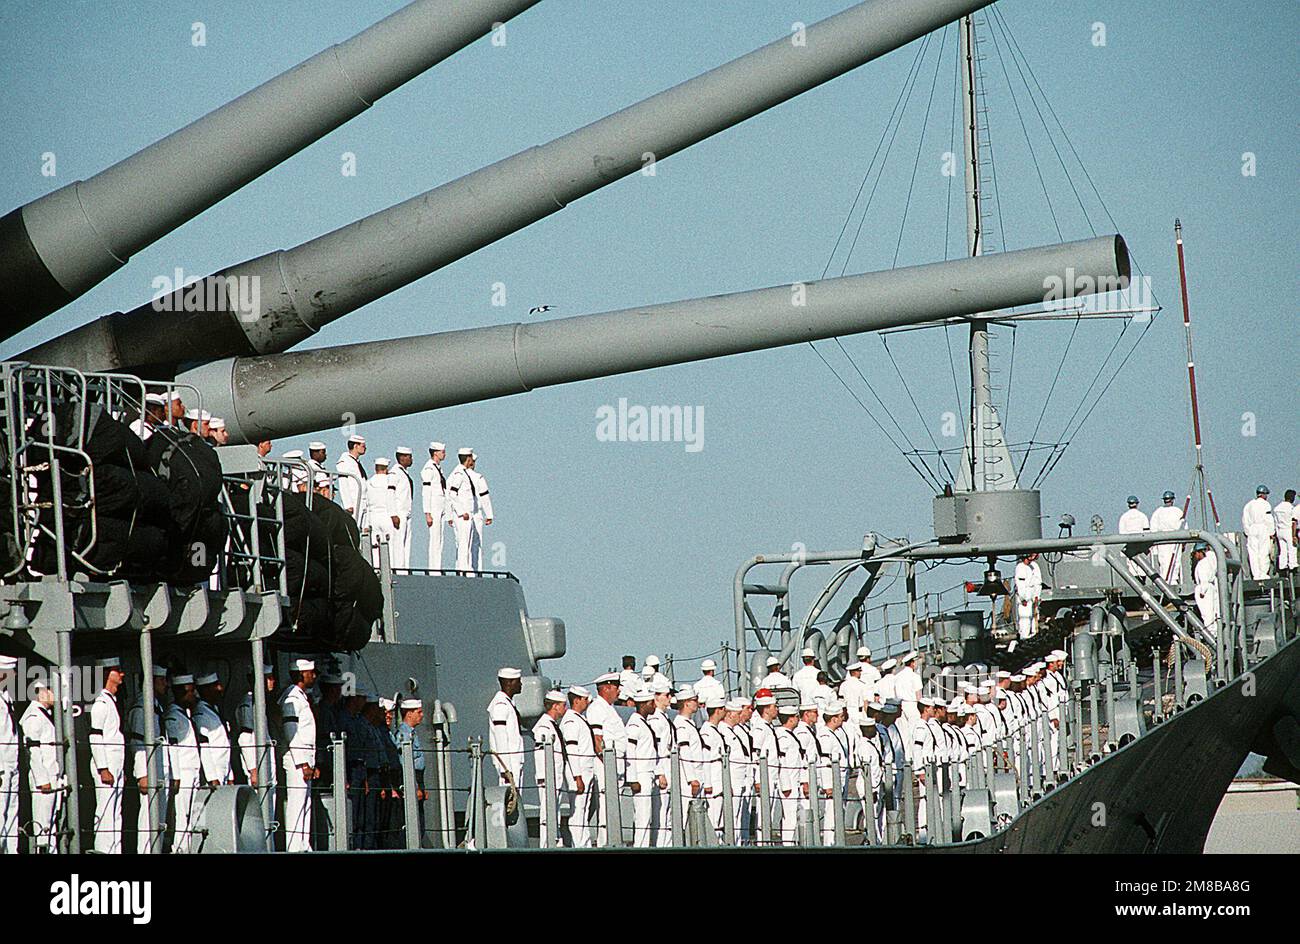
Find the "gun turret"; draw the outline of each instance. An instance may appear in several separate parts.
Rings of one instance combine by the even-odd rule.
[[[14,210],[0,218],[0,337],[9,337],[86,292],[125,263],[129,257],[368,108],[375,101],[529,7],[538,0],[417,0],[351,38],[327,49],[199,119],[86,180],[77,181]]]
[[[873,273],[529,324],[516,324],[214,362],[183,374],[180,380],[199,389],[206,409],[226,419],[232,442],[255,442],[335,427],[347,413],[368,421],[531,391],[535,388],[838,336],[928,322],[1117,289],[1127,285],[1130,269],[1126,244],[1116,235],[1075,242]]]
[[[990,0],[869,0],[808,27],[803,34],[786,37],[541,146],[527,150],[291,249],[276,251],[233,266],[207,278],[208,285],[177,291],[171,298],[103,318],[25,353],[23,359],[88,369],[160,373],[176,365],[285,351],[336,319],[560,209],[568,203],[851,70],[986,5]],[[170,318],[167,330],[160,330],[160,318]]]

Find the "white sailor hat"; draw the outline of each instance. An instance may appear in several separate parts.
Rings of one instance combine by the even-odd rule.
[[[107,656],[95,660],[94,665],[99,668],[109,669],[121,667],[121,661],[120,657],[114,656]]]
[[[209,672],[195,678],[195,685],[202,686],[219,682],[219,675],[215,672]]]
[[[226,423],[224,419],[219,417],[211,417],[209,424],[210,430],[218,430],[226,428]]]
[[[978,693],[984,693],[991,692],[996,686],[991,682],[986,681],[980,684],[976,689]]]
[[[402,446],[398,446],[395,450],[395,455],[413,455],[412,451],[410,447]]]
[[[864,714],[859,720],[860,727],[868,727],[875,728],[877,723],[874,718]]]
[[[705,659],[700,664],[701,671],[712,671],[716,670],[716,662],[712,659]]]
[[[863,669],[863,664],[859,661],[850,662],[845,671],[851,672],[860,671]]]
[[[469,447],[460,447],[457,452],[458,457],[472,455],[474,451]]]
[[[973,684],[969,682],[962,682],[959,687],[962,692],[972,692],[977,690],[977,687]]]
[[[386,711],[391,711],[397,706],[393,699],[385,697],[379,697],[376,702]]]
[[[403,711],[419,709],[423,707],[421,699],[409,697],[401,699],[400,707]]]
[[[640,688],[633,692],[631,696],[634,701],[640,703],[651,701],[653,698],[653,694],[649,691],[643,688]]]
[[[962,717],[968,716],[974,712],[969,706],[964,704],[955,709],[957,714]]]
[[[965,702],[958,698],[955,698],[952,702],[948,703],[946,707],[949,712],[956,712],[961,708],[965,707]]]
[[[1018,673],[1011,676],[1010,679],[1013,682],[1023,682],[1025,679],[1025,675]]]
[[[923,706],[930,707],[934,707],[939,703],[932,697],[924,696],[918,699],[918,703]]]
[[[806,647],[801,651],[801,658],[816,658],[816,653],[812,648]]]
[[[918,658],[920,654],[915,650],[910,650],[900,658],[900,662],[905,665],[905,664]]]
[[[724,708],[727,706],[727,702],[725,698],[721,696],[712,696],[705,701],[705,706],[708,711],[712,711],[720,708]]]
[[[618,684],[620,677],[618,673],[608,672],[599,676],[594,680],[594,684],[598,687],[608,684]]]
[[[1011,673],[1004,670],[999,670],[1001,671],[996,672],[996,678],[1001,679],[1007,679],[1011,678]]]
[[[326,444],[320,441],[311,441],[308,445],[308,451],[326,451],[327,447]]]
[[[196,408],[192,408],[185,411],[184,418],[191,421],[198,420],[206,421],[211,418],[211,414],[207,411]]]
[[[159,664],[155,664],[152,669],[152,676],[155,678],[166,678],[169,672],[168,668],[164,665]]]
[[[295,449],[283,453],[282,458],[288,460],[298,460],[303,459],[304,455],[303,451],[299,449]]]
[[[770,656],[766,661],[766,667],[779,666],[780,664],[780,659],[775,656]]]
[[[162,394],[154,393],[147,393],[144,398],[145,405],[163,405],[166,403],[166,399]]]
[[[727,701],[725,706],[728,712],[734,711],[738,712],[744,709],[747,703],[740,699],[732,699]]]
[[[799,714],[799,710],[798,706],[792,705],[781,705],[778,709],[778,714],[785,717],[788,717]]]
[[[879,667],[882,672],[887,672],[892,669],[898,664],[896,659],[892,658],[887,658]]]
[[[858,647],[856,654],[860,659],[867,658],[871,655],[871,651],[869,647],[864,645]]]
[[[17,664],[17,660],[15,657],[4,655],[0,655],[0,670],[11,670],[16,668]]]
[[[497,675],[498,679],[520,679],[522,675],[521,669],[510,667],[503,667],[498,670]]]
[[[359,434],[352,434],[347,438],[347,442],[349,445],[356,444],[365,444],[366,442],[365,437]]]
[[[388,467],[390,463],[387,457],[379,457],[374,460],[374,464],[376,468],[381,467]]]
[[[193,675],[189,674],[179,674],[172,677],[172,685],[175,687],[179,687],[195,683],[195,679]]]
[[[676,699],[680,702],[697,699],[696,693],[693,687],[688,684],[679,689],[676,693]]]
[[[763,706],[775,704],[776,700],[774,695],[769,694],[754,697],[754,704],[757,706]]]
[[[291,670],[300,672],[305,671],[315,671],[315,664],[313,660],[300,658],[293,660],[290,666]]]
[[[824,715],[832,716],[837,715],[844,711],[845,707],[844,703],[838,700],[832,700],[826,703],[822,710]]]
[[[181,401],[182,398],[180,392],[174,389],[173,389],[168,393],[167,399],[173,402]]]
[[[671,684],[665,679],[661,678],[654,681],[651,686],[651,692],[654,694],[666,694],[671,692]]]
[[[446,447],[444,443],[437,441],[431,441],[428,447],[430,451],[445,451]]]
[[[641,674],[644,679],[651,679],[656,673],[656,667],[648,664],[642,667]]]
[[[571,685],[567,692],[569,696],[581,698],[590,698],[590,693],[585,687],[578,685]]]
[[[646,657],[644,665],[657,667],[660,665],[660,661],[657,655],[651,654]]]
[[[800,713],[808,711],[820,711],[820,706],[814,702],[804,702],[799,705],[798,709]]]
[[[1067,658],[1067,654],[1064,650],[1057,649],[1049,653],[1046,660],[1050,662],[1055,661],[1062,661]]]

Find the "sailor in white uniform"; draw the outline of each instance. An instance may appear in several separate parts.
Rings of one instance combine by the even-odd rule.
[[[444,528],[451,525],[445,478],[440,465],[446,455],[445,443],[434,441],[429,444],[430,458],[421,469],[422,495],[422,506],[428,532],[428,569],[440,571],[443,567],[443,544]]]
[[[144,708],[143,691],[136,697],[128,713],[127,723],[132,764],[132,776],[136,781],[139,803],[137,818],[137,853],[163,852],[163,832],[165,828],[171,781],[170,760],[164,718],[167,690],[168,668],[155,663],[152,670],[152,684],[154,699],[154,749],[152,754],[159,817],[156,832],[151,834],[149,828],[148,766],[149,754],[145,741]]]
[[[860,794],[863,798],[864,823],[869,808],[875,811],[875,835],[881,843],[885,834],[885,804],[881,789],[884,778],[884,756],[876,720],[867,714],[861,717],[859,726],[861,735],[856,744],[855,766],[861,771],[865,771],[865,777],[858,776]],[[865,801],[869,794],[871,799],[870,808]]]
[[[339,458],[336,464],[336,470],[339,476],[338,492],[340,505],[353,516],[360,528],[364,529],[367,525],[366,498],[368,474],[360,458],[366,454],[365,437],[355,434],[350,436],[347,441],[347,450]]]
[[[1152,550],[1156,569],[1163,579],[1175,586],[1182,582],[1182,545],[1170,543],[1155,545]],[[1183,510],[1174,504],[1176,496],[1173,491],[1167,490],[1162,494],[1162,505],[1151,514],[1149,523],[1151,532],[1183,530],[1184,524]]]
[[[1038,555],[1034,553],[1029,553],[1022,556],[1016,566],[1014,574],[1014,583],[1016,595],[1018,636],[1021,640],[1025,640],[1036,634],[1043,582],[1041,570],[1037,561]]]
[[[164,713],[164,727],[167,738],[171,775],[176,787],[174,795],[174,830],[172,852],[185,853],[197,851],[202,837],[196,836],[191,824],[197,821],[201,803],[198,795],[202,779],[201,740],[192,712],[198,701],[193,675],[179,674],[172,677],[173,700]]]
[[[273,759],[267,765],[268,783],[259,783],[259,755],[265,751],[265,745],[260,750],[256,740],[256,730],[254,712],[254,696],[251,690],[244,695],[237,712],[238,731],[237,740],[241,765],[248,784],[258,789],[259,797],[265,792],[269,806],[271,821],[275,819],[276,786],[278,781],[276,764]],[[275,679],[273,666],[268,664],[263,666],[260,683],[264,685],[267,697],[265,702],[269,709],[274,706]],[[250,684],[260,684],[252,677],[250,672]],[[271,727],[268,720],[268,735],[273,736]]]
[[[706,750],[700,731],[693,720],[700,704],[693,688],[688,685],[676,692],[677,714],[672,720],[674,739],[679,751],[680,780],[674,787],[680,791],[683,815],[687,811],[691,800],[704,797]]]
[[[568,829],[568,822],[575,793],[586,786],[573,767],[566,742],[561,730],[560,720],[567,712],[566,698],[563,692],[551,689],[544,697],[544,711],[533,727],[535,777],[538,789],[540,820],[539,844],[541,848],[551,848],[562,845],[571,846],[572,842]],[[549,789],[553,792],[557,822],[548,823],[546,793]],[[556,782],[551,783],[546,780],[546,753],[550,751]]]
[[[14,657],[0,655],[0,853],[16,854],[18,850],[19,765],[19,750],[20,744],[19,721],[11,691],[16,673],[17,661]]]
[[[483,527],[493,524],[494,516],[492,500],[486,478],[477,468],[477,453],[471,453],[471,463],[467,469],[469,477],[474,483],[477,493],[479,508],[477,513],[471,518],[476,534],[476,545],[479,549],[479,557],[476,564],[477,570],[482,571],[481,557],[483,542]]]
[[[224,699],[224,687],[215,671],[199,676],[195,681],[199,699],[192,712],[194,722],[200,738],[200,756],[202,764],[202,781],[211,787],[233,784],[234,780],[231,759],[231,746],[230,731],[221,712]]]
[[[1207,544],[1198,543],[1193,552],[1194,597],[1200,617],[1208,635],[1216,642],[1220,613],[1220,598],[1218,582],[1217,555]]]
[[[780,659],[772,655],[766,662],[767,673],[758,684],[758,688],[774,689],[779,688],[792,688],[793,684],[790,678],[780,671]]]
[[[498,670],[497,677],[500,689],[493,697],[488,706],[489,725],[489,748],[502,785],[510,784],[521,790],[524,764],[524,743],[521,730],[521,718],[512,698],[522,690],[522,671],[516,668],[506,667]]]
[[[313,474],[322,473],[327,473],[326,463],[327,459],[327,447],[325,443],[320,441],[311,441],[308,446],[308,464]],[[215,421],[211,424],[215,430]]]
[[[808,801],[808,760],[803,743],[794,731],[800,721],[798,706],[787,705],[778,707],[780,723],[774,727],[774,784],[780,815],[779,841],[783,845],[794,845],[797,840],[797,833],[800,811],[805,808]]]
[[[633,797],[633,847],[648,848],[654,844],[656,810],[659,792],[667,788],[667,780],[657,773],[659,762],[656,735],[648,720],[649,715],[655,710],[653,694],[645,689],[639,689],[632,696],[635,703],[635,712],[627,722],[628,756],[626,778],[627,786]]]
[[[143,403],[144,409],[140,416],[129,424],[129,428],[143,441],[147,441],[153,434],[155,427],[164,424],[165,419],[167,399],[161,394],[155,393],[146,393]]]
[[[706,705],[709,700],[716,698],[721,698],[725,700],[726,694],[723,684],[715,676],[717,666],[713,659],[706,659],[701,662],[701,678],[692,686],[699,700]]]
[[[409,447],[400,446],[395,449],[395,464],[390,469],[389,477],[392,488],[389,493],[391,501],[390,508],[394,530],[390,537],[390,557],[393,569],[398,573],[408,573],[410,565],[411,533],[411,523],[414,489],[414,483],[408,471],[413,462],[413,453]]]
[[[1138,534],[1150,530],[1150,523],[1146,514],[1139,510],[1139,499],[1134,495],[1130,495],[1127,500],[1128,509],[1120,516],[1116,530],[1120,534]],[[1127,564],[1130,575],[1137,577],[1145,576],[1142,570],[1131,557]],[[1141,555],[1132,555],[1136,557]]]
[[[627,742],[624,722],[614,707],[620,686],[618,673],[601,674],[595,681],[597,695],[586,708],[585,717],[590,724],[595,741],[596,753],[601,755],[596,764],[595,785],[590,802],[597,807],[597,846],[605,847],[607,840],[607,809],[604,801],[605,791],[610,789],[617,797],[623,784],[627,753]],[[614,783],[607,780],[603,754],[606,746],[614,753]]]
[[[671,752],[675,742],[675,731],[667,715],[671,702],[671,686],[666,677],[658,676],[648,687],[653,697],[654,709],[646,719],[655,734],[656,754],[656,773],[660,787],[653,812],[654,846],[662,848],[671,845],[671,825],[670,818],[671,792],[669,788],[671,780]]]
[[[560,718],[560,731],[563,737],[569,763],[574,775],[573,811],[568,824],[572,845],[578,848],[591,847],[592,800],[595,796],[600,762],[596,746],[596,731],[586,715],[592,702],[591,694],[585,687],[574,685],[568,691],[569,710]]]
[[[719,729],[723,735],[729,760],[730,779],[733,801],[733,822],[737,844],[746,844],[749,839],[749,825],[754,782],[753,743],[749,732],[741,722],[749,704],[744,699],[734,699],[726,702],[726,711]]]
[[[480,495],[480,478],[472,474],[476,460],[472,449],[463,446],[458,452],[459,463],[447,479],[450,513],[457,544],[456,571],[463,574],[482,572],[481,542],[483,521],[491,521],[490,506],[485,507],[485,497]]]
[[[307,691],[316,679],[315,662],[305,659],[296,659],[290,669],[290,684],[279,698],[283,734],[285,785],[286,852],[311,852],[312,819],[311,784],[316,778],[316,721]]]
[[[401,520],[398,513],[396,476],[389,474],[389,463],[387,457],[380,457],[375,459],[375,473],[367,480],[366,497],[367,518],[370,526],[372,565],[380,566],[380,547],[387,545],[391,567],[395,554],[401,553],[396,548],[396,543],[400,538]]]
[[[882,675],[881,670],[871,663],[872,654],[870,648],[864,645],[859,647],[856,653],[857,659],[862,665],[862,671],[861,678],[867,690],[867,701],[875,700],[878,692],[878,685]]]
[[[895,698],[896,671],[899,665],[895,658],[886,658],[879,667],[880,677],[876,684],[876,700],[883,703]]]
[[[859,661],[853,661],[846,668],[848,675],[839,687],[839,698],[845,705],[849,713],[849,724],[858,728],[865,711],[865,703],[870,695],[869,690],[862,677],[864,665]]]
[[[720,729],[726,710],[726,699],[720,695],[714,695],[704,702],[706,719],[699,729],[703,751],[704,778],[702,788],[708,806],[709,818],[719,839],[724,836],[723,821],[724,812],[721,756],[727,751],[727,741]]]
[[[822,803],[822,840],[824,845],[832,845],[835,839],[834,808],[833,764],[838,764],[841,779],[840,788],[843,789],[843,779],[849,765],[844,742],[839,734],[843,721],[843,704],[833,700],[823,708],[821,720],[815,731],[818,753],[817,771],[818,789]]]
[[[28,779],[31,796],[31,849],[36,852],[57,853],[56,824],[65,786],[65,780],[62,773],[62,756],[53,714],[55,695],[46,683],[37,682],[35,696],[24,712],[19,722],[29,761]]]
[[[125,743],[118,694],[124,678],[119,659],[111,658],[98,659],[95,666],[104,676],[104,687],[97,695],[90,712],[90,737],[91,769],[95,787],[94,848],[99,853],[120,854],[122,825],[121,808],[125,758]]]
[[[918,704],[922,688],[922,680],[917,670],[919,663],[919,654],[913,649],[899,659],[900,667],[894,676],[894,687],[893,696],[900,701],[901,717],[898,723],[905,741],[911,741],[912,729],[920,720]]]
[[[818,684],[818,675],[820,670],[816,664],[816,654],[813,649],[805,647],[801,652],[802,667],[796,671],[791,681],[794,687],[799,690],[801,701],[808,702],[813,701]]]
[[[1297,568],[1296,520],[1300,510],[1295,503],[1296,493],[1295,489],[1287,489],[1284,494],[1284,500],[1276,505],[1273,510],[1277,533],[1278,553],[1278,571],[1283,572]]]
[[[1269,489],[1264,485],[1259,485],[1256,490],[1256,497],[1244,506],[1242,514],[1242,529],[1246,539],[1247,555],[1252,578],[1257,580],[1266,579],[1270,574],[1272,545],[1277,532],[1277,524],[1273,516],[1272,507],[1268,501]]]

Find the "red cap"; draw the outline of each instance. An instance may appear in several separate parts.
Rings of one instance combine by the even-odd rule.
[[[772,697],[773,695],[772,691],[768,688],[761,688],[756,691],[754,696],[755,698],[766,697]]]

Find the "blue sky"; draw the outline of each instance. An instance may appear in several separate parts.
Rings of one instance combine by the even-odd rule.
[[[1223,515],[1232,525],[1259,480],[1279,492],[1297,482],[1297,116],[1295,85],[1300,21],[1288,5],[1068,2],[1048,6],[1005,0],[997,5],[1165,310],[1044,485],[1044,513],[1117,519],[1125,494],[1138,492],[1148,510],[1166,486],[1182,494],[1191,478],[1185,369],[1172,234],[1174,216],[1184,221],[1209,476]],[[857,547],[864,531],[928,537],[931,492],[806,345],[585,383],[363,426],[377,454],[435,439],[476,447],[499,515],[487,534],[525,585],[531,612],[566,619],[570,651],[555,674],[586,679],[625,651],[699,654],[732,637],[730,587],[737,564],[756,552]],[[581,125],[849,6],[846,0],[629,4],[547,0],[509,24],[504,48],[479,41],[131,260],[130,264],[67,308],[3,345],[4,355],[151,296],[151,279],[179,267],[193,275],[304,240]],[[918,49],[916,43],[658,164],[656,176],[625,179],[326,328],[311,346],[528,320],[530,307],[549,303],[559,317],[818,278]],[[84,178],[398,8],[398,1],[91,3],[10,2],[0,8],[0,64],[7,93],[0,105],[0,209],[15,207],[63,183]],[[932,45],[848,272],[943,259],[953,34],[947,35],[925,144],[917,135],[939,49]],[[896,334],[889,344],[917,402],[915,411],[877,337],[843,341],[916,445],[928,447],[955,399],[943,332]],[[1007,249],[1057,240],[993,46],[983,62]],[[1013,363],[1005,330],[994,341],[1000,371],[1014,363],[1008,430],[1015,441],[1032,433],[1070,331],[1061,325],[1020,327]],[[596,411],[621,399],[704,409],[704,446],[598,441]],[[1057,435],[1119,329],[1109,323],[1080,327],[1036,438]],[[1025,114],[1064,238],[1092,234],[1032,115]],[[899,223],[914,161],[919,171],[901,240]],[[852,382],[857,379],[830,341],[820,348]],[[57,180],[40,176],[41,154],[57,154]],[[490,305],[494,282],[506,283],[508,306]],[[356,177],[339,173],[343,152],[357,155]],[[190,45],[193,22],[206,24],[207,46]],[[965,333],[952,333],[960,378]],[[1083,202],[1097,224],[1099,204],[1085,189]],[[1255,175],[1242,175],[1244,153],[1254,154]]]

